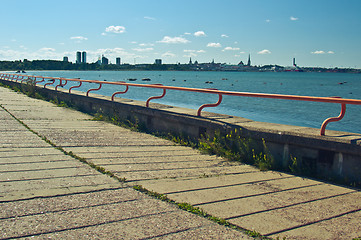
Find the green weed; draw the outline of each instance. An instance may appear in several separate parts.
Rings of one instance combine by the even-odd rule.
[[[24,85],[24,83],[21,84],[21,92],[25,93],[26,95],[30,97],[35,98],[36,88],[36,83],[35,85],[36,80],[34,79],[29,78]]]
[[[250,138],[242,136],[241,130],[234,129],[229,134],[223,135],[218,131],[216,131],[213,137],[207,136],[202,136],[199,142],[198,148],[201,152],[209,154],[214,155],[220,156],[232,161],[237,161],[245,163],[254,165],[261,169],[262,171],[269,170],[274,168],[274,158],[270,153],[263,138],[262,143],[262,147],[260,147],[260,144],[254,140]]]
[[[157,199],[176,205],[179,208],[185,211],[192,213],[210,220],[219,224],[245,233],[252,237],[259,239],[270,239],[268,238],[263,236],[259,233],[255,231],[251,231],[240,227],[231,223],[224,219],[217,217],[211,215],[206,212],[198,207],[195,207],[188,203],[179,203],[173,200],[169,199],[166,195],[157,193],[153,191],[151,191],[145,188],[140,185],[136,185],[132,188],[138,191],[146,194]]]
[[[141,123],[140,123],[139,119],[135,118],[134,121],[133,121],[129,119],[121,119],[117,116],[114,116],[110,117],[101,113],[96,113],[93,118],[92,121],[104,121],[109,122],[115,125],[123,127],[129,129],[133,131],[140,132],[147,132],[147,129],[145,125]]]

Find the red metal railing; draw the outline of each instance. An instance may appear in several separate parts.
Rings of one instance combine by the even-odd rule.
[[[332,122],[339,121],[344,117],[346,110],[346,104],[361,105],[361,100],[357,99],[343,99],[339,97],[323,97],[303,96],[293,95],[273,94],[259,93],[241,92],[225,91],[214,89],[187,88],[183,87],[167,86],[159,84],[140,84],[121,82],[113,82],[94,80],[89,80],[73,79],[54,77],[32,76],[17,74],[0,73],[0,79],[12,81],[27,81],[31,80],[35,81],[35,84],[43,82],[47,79],[52,82],[44,84],[43,87],[54,84],[56,80],[59,80],[59,84],[55,88],[56,91],[58,87],[64,87],[69,82],[78,82],[80,85],[69,87],[69,94],[71,89],[80,87],[84,83],[94,83],[99,84],[98,88],[89,89],[86,93],[87,97],[90,91],[100,90],[103,84],[125,86],[127,90],[120,92],[116,92],[110,97],[113,102],[116,94],[123,94],[127,92],[130,87],[138,87],[160,89],[164,90],[162,96],[154,96],[149,98],[146,102],[146,107],[149,107],[149,102],[154,99],[159,99],[164,97],[166,93],[166,90],[174,90],[192,92],[215,94],[218,94],[219,98],[218,102],[213,104],[205,104],[200,107],[197,112],[197,116],[201,116],[202,110],[207,107],[215,107],[222,103],[222,95],[236,96],[251,97],[277,99],[303,101],[315,102],[332,103],[336,103],[341,104],[341,111],[339,116],[326,119],[323,123],[320,130],[320,135],[325,135],[325,130],[328,123]],[[36,80],[41,79],[41,82]]]

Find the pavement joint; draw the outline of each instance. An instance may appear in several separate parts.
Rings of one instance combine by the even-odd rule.
[[[0,239],[13,239],[44,236],[57,234],[64,232],[72,232],[86,229],[90,229],[104,225],[108,226],[126,221],[134,220],[142,218],[146,219],[152,216],[158,216],[165,215],[160,218],[168,218],[169,213],[174,213],[179,214],[177,210],[172,207],[170,210],[160,211],[153,213],[139,215],[126,218],[112,220],[98,221],[93,224],[77,224],[77,226],[61,228],[51,229],[48,231],[39,229],[37,230],[33,228],[30,233],[26,233],[30,231],[21,231],[14,235],[12,232],[17,232],[20,227],[8,232],[3,229],[0,235]],[[2,105],[0,105],[1,108],[8,113],[11,117],[44,142],[51,145],[52,149],[57,150],[64,154],[64,156],[68,156],[81,162],[86,164],[101,173],[107,175],[121,183],[125,181],[125,178],[120,178],[116,176],[111,172],[102,167],[95,164],[82,157],[78,156],[71,151],[66,151],[64,147],[56,144],[38,131],[33,130],[30,126],[13,114]],[[77,210],[102,207],[109,207],[109,205],[115,205],[115,207],[121,203],[128,202],[133,202],[131,200],[127,201],[118,201],[113,203],[99,204],[92,206],[90,205],[85,207],[69,209],[61,211],[49,211],[36,214],[18,214],[12,217],[0,217],[0,226],[2,221],[13,221],[12,218],[16,219],[16,222],[27,221],[28,218],[37,218],[43,215],[56,214],[60,214],[63,212],[68,214],[73,210]],[[143,239],[147,239],[164,236],[171,236],[177,234],[190,232],[196,229],[203,229],[202,232],[207,232],[207,229],[214,228],[214,223],[209,222],[205,222],[196,227],[188,227],[185,225],[175,231],[167,231],[166,233],[153,235],[147,237],[143,237]],[[78,174],[75,176],[56,176],[36,178],[9,179],[0,181],[3,183],[10,183],[23,181],[27,183],[30,181],[40,181],[42,182],[47,179],[55,180],[56,179],[63,180],[67,178],[82,178],[92,176],[87,174]],[[79,167],[73,167],[69,167],[53,168],[54,169],[44,168],[21,170],[14,170],[0,171],[0,175],[5,174],[16,173],[21,174],[25,172],[41,172],[56,171],[70,169],[76,169]],[[21,198],[15,198],[10,196],[9,200],[4,199],[0,201],[1,204],[12,203],[23,201],[29,201],[32,199],[46,199],[46,197],[53,199],[57,195],[51,194],[52,196],[41,197],[37,196],[32,198],[20,197]],[[10,144],[2,147],[6,149],[11,149],[13,150],[8,152],[17,151],[28,148],[41,150],[45,146],[35,146],[25,145],[20,148],[15,148],[19,146],[17,145]],[[236,231],[234,235],[243,238],[248,238],[242,233]],[[53,187],[51,191],[55,193],[57,189],[64,191],[64,187]],[[85,184],[77,186],[73,184],[70,188],[86,188]],[[21,192],[17,193],[13,191],[13,196],[17,194],[21,196]],[[18,141],[18,138],[14,138],[10,141]],[[154,145],[147,144],[146,147]],[[34,163],[36,161],[30,161],[30,163]],[[90,186],[95,187],[92,183]],[[228,233],[230,230],[225,229]],[[120,145],[112,145],[118,147]],[[68,195],[73,197],[73,194]],[[26,141],[32,141],[30,139]],[[7,166],[5,164],[1,166]]]
[[[87,161],[89,166],[93,167],[92,175],[79,173],[75,177],[70,173],[64,177],[57,175],[40,178],[32,181],[12,178],[27,188],[34,186],[32,196],[20,190],[13,189],[10,196],[8,192],[0,193],[0,204],[19,204],[18,210],[28,204],[28,209],[36,205],[30,200],[20,200],[33,198],[39,202],[49,200],[49,205],[54,207],[54,213],[32,216],[23,216],[19,222],[15,220],[4,224],[5,219],[0,220],[0,237],[19,238],[36,234],[37,238],[49,237],[64,238],[105,238],[115,238],[120,236],[131,239],[173,238],[184,239],[194,238],[233,239],[250,238],[241,233],[241,229],[250,229],[249,233],[256,235],[255,230],[268,236],[292,239],[336,239],[340,236],[348,240],[361,235],[359,220],[361,216],[360,191],[319,181],[271,171],[262,172],[249,166],[233,163],[229,166],[223,166],[223,159],[204,155],[198,159],[199,152],[144,134],[136,133],[105,122],[89,121],[91,117],[66,109],[52,107],[47,103],[25,97],[28,106],[35,105],[27,110],[12,113],[36,133],[41,140],[54,144],[48,148],[41,147],[17,148],[9,146],[0,149],[0,167],[8,159],[13,163],[24,161],[32,162],[37,168],[46,169],[35,163],[46,158],[59,160],[59,156],[36,157],[37,152],[52,153],[56,150],[63,155],[65,159],[77,160],[78,164],[88,168],[82,161]],[[21,101],[11,105],[7,104],[16,97],[5,91],[0,96],[9,101],[5,104],[9,111],[26,108]],[[60,197],[56,198],[51,196],[67,193],[73,210],[61,212],[58,207],[64,204]],[[84,204],[77,209],[72,193],[84,192],[81,196],[85,203],[100,206],[87,208]],[[126,207],[116,204],[107,204],[107,201],[119,202],[130,193],[137,196],[129,199],[142,199],[142,201],[131,201]],[[117,173],[127,181],[123,183],[113,179],[116,184],[104,180],[107,173],[113,174]],[[65,182],[57,186],[51,191],[43,191],[41,187],[58,181]],[[85,192],[102,188],[111,189],[91,196]],[[158,209],[158,213],[169,211],[169,213],[158,215],[148,211],[150,205]],[[126,213],[130,220],[120,221],[114,213],[121,214]],[[5,213],[11,216],[21,216],[27,212],[10,215],[14,208],[5,209]],[[158,161],[164,156],[171,156],[178,161]],[[15,158],[21,152],[29,156],[29,160]],[[34,119],[34,114],[46,116],[46,121]],[[129,212],[137,212],[139,216],[149,216],[142,218],[132,218]],[[189,159],[178,151],[192,152]],[[214,224],[206,219],[222,223],[230,228]],[[25,169],[31,169],[31,164],[26,165],[18,165]],[[49,229],[40,224],[47,224],[46,218],[49,218]],[[40,223],[38,232],[32,230],[37,227],[34,223]],[[71,224],[78,219],[77,214],[81,217],[78,224]],[[0,131],[1,136],[8,136],[5,131]],[[128,166],[138,170],[126,171]],[[5,117],[10,126],[14,122]],[[116,186],[123,186],[118,190],[111,190]],[[8,154],[12,158],[5,158],[3,154]],[[196,213],[189,216],[187,211]],[[11,127],[8,129],[21,129],[18,127]],[[0,211],[0,219],[5,217]],[[24,225],[31,219],[29,226]],[[5,112],[0,110],[0,117]],[[214,229],[218,234],[212,235]],[[28,179],[36,179],[35,175]],[[97,223],[105,223],[98,227]],[[15,133],[21,135],[24,131]],[[18,137],[11,140],[18,141]],[[178,208],[185,210],[180,212]]]

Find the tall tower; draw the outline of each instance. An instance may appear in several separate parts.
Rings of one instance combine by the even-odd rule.
[[[81,58],[82,62],[81,60],[82,63],[86,63],[86,53],[84,50],[82,53],[82,60]]]
[[[108,65],[109,63],[109,62],[108,58],[104,57],[104,55],[102,55],[101,61],[103,65]]]
[[[81,53],[79,50],[76,54],[76,63],[79,64],[81,63]]]
[[[249,55],[247,65],[247,66],[251,66],[251,64],[250,53]]]
[[[293,59],[293,66],[297,67],[296,66],[296,61],[294,57]]]
[[[116,59],[116,65],[121,65],[121,59],[122,58],[118,57]]]

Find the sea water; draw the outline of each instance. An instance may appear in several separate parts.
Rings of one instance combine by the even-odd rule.
[[[333,73],[280,72],[209,72],[179,71],[29,71],[28,75],[36,75],[54,77],[77,78],[91,80],[131,82],[127,79],[138,79],[130,83],[149,84],[159,84],[191,88],[212,88],[229,91],[281,94],[324,97],[336,96],[353,99],[361,99],[361,74]],[[339,116],[341,104],[297,101],[231,96],[224,96],[221,105],[215,108],[206,108],[205,111],[238,116],[258,121],[310,127],[319,128],[326,118]],[[168,90],[164,98],[152,101],[164,104],[195,109],[206,103],[216,103],[219,95]],[[351,132],[361,133],[361,105],[348,105],[345,116],[341,121],[328,124],[327,129]],[[131,99],[145,101],[150,97],[163,94],[161,89],[130,87],[128,93],[116,96]],[[116,91],[122,91],[126,88],[122,86],[115,86],[103,85],[102,89],[95,93],[110,96]],[[97,88],[97,85],[83,84],[81,91],[86,91],[90,88]],[[152,81],[142,81],[143,78],[150,78]],[[69,83],[66,88],[73,86]]]

